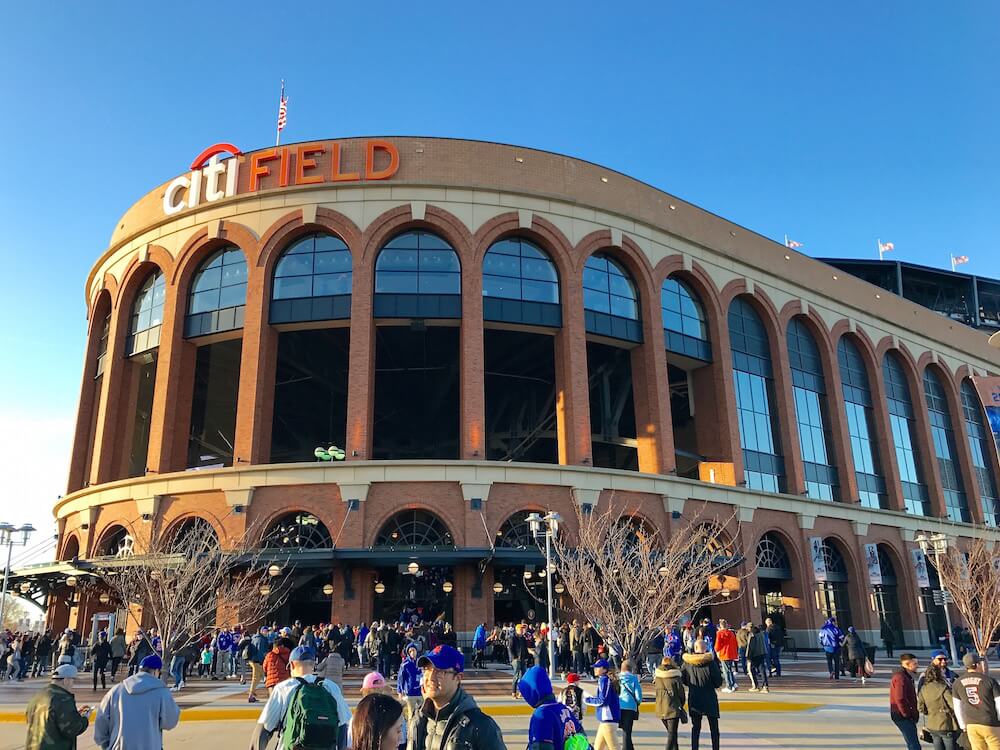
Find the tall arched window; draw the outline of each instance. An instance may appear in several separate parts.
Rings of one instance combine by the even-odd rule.
[[[805,475],[807,493],[812,499],[833,500],[839,496],[837,473],[832,460],[832,441],[829,428],[828,402],[825,387],[825,380],[818,348],[811,333],[801,320],[793,318],[788,325],[787,341],[800,446]]]
[[[997,489],[997,483],[989,458],[994,448],[992,435],[985,425],[980,400],[971,383],[966,379],[961,385],[961,396],[965,427],[983,508],[985,523],[992,526],[1000,525],[1000,494]]]
[[[483,310],[484,320],[556,327],[561,326],[561,317],[558,275],[554,264],[547,254],[531,242],[516,237],[498,241],[491,246],[483,260]]]
[[[838,359],[843,399],[847,420],[856,480],[858,489],[861,506],[875,509],[888,507],[886,488],[875,439],[873,402],[866,367],[856,345],[845,336],[838,341]]]
[[[847,563],[838,543],[831,538],[823,539],[821,550],[826,573],[826,581],[818,584],[820,609],[825,617],[835,617],[840,627],[845,628],[852,623],[852,619],[848,589],[849,579]]]
[[[378,318],[461,318],[461,269],[459,259],[455,251],[444,239],[425,231],[410,231],[395,237],[382,248],[376,262],[374,316]]]
[[[246,292],[247,267],[245,257],[241,250],[233,245],[215,252],[203,262],[194,275],[188,302],[188,311],[185,319],[184,334],[187,338],[237,329],[243,327]]]
[[[957,522],[971,522],[971,517],[956,455],[954,433],[945,391],[937,375],[929,368],[925,368],[923,378],[926,404],[930,423],[931,435],[941,479],[946,512],[950,519]]]
[[[275,521],[264,535],[263,546],[273,548],[304,550],[311,549],[328,549],[333,547],[333,542],[327,527],[313,514],[298,512],[285,515]]]
[[[885,388],[894,448],[899,470],[906,511],[918,515],[928,515],[930,511],[928,491],[916,451],[918,442],[912,402],[903,365],[897,353],[889,351],[885,355],[883,361],[883,377]]]
[[[397,513],[384,524],[376,537],[375,546],[395,548],[406,547],[416,548],[441,547],[455,547],[452,535],[442,520],[434,514],[423,510],[416,509]]]
[[[591,333],[636,342],[642,342],[638,297],[635,286],[628,271],[610,256],[604,253],[595,253],[588,258],[584,266],[583,286],[586,330]]]
[[[661,288],[661,310],[666,350],[705,361],[711,361],[711,350],[704,310],[696,294],[682,281],[673,277],[667,277]]]
[[[126,355],[130,356],[157,347],[159,343],[165,297],[166,278],[158,268],[145,281],[139,291],[133,304],[126,347]]]
[[[738,296],[730,305],[728,316],[735,388],[746,486],[751,489],[772,492],[785,492],[784,463],[780,448],[776,419],[773,414],[774,384],[768,336],[760,318],[749,302]]]
[[[346,319],[350,318],[352,274],[352,262],[350,250],[340,238],[324,233],[315,233],[297,239],[283,253],[275,267],[270,310],[271,324]]]
[[[792,578],[792,569],[790,559],[782,539],[779,535],[773,532],[768,532],[763,535],[758,542],[755,553],[758,577],[765,577],[787,579]]]
[[[537,546],[527,521],[529,511],[518,511],[506,519],[497,532],[495,546],[499,548],[529,549],[534,550]]]

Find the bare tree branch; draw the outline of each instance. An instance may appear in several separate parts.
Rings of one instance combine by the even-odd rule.
[[[992,543],[983,538],[975,538],[969,545],[966,552],[952,545],[939,557],[938,572],[940,581],[950,594],[956,608],[961,614],[972,631],[972,637],[977,651],[984,658],[1000,627],[1000,561]]]

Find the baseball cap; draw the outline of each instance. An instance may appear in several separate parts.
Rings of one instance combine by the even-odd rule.
[[[962,661],[964,666],[971,669],[983,661],[983,660],[978,654],[971,652],[964,654]]]
[[[315,661],[315,652],[309,646],[299,646],[292,650],[289,660],[294,662]]]
[[[75,678],[78,674],[77,668],[71,664],[62,664],[53,671],[52,676],[53,679],[68,679]]]
[[[464,656],[453,647],[446,645],[440,645],[418,659],[417,666],[423,668],[429,665],[439,670],[446,670],[451,669],[458,673],[464,672]]]
[[[600,659],[591,666],[595,669],[599,668],[610,669],[610,663],[605,659]]]
[[[938,649],[931,652],[930,657],[932,660],[940,657],[949,658],[947,653],[944,650]]]
[[[291,632],[291,628],[287,627],[283,627],[279,630],[279,634],[283,636],[290,636],[292,631]]]
[[[386,681],[383,675],[377,671],[367,673],[363,679],[362,689],[380,689],[386,687]]]
[[[580,678],[578,674],[574,672],[566,674],[566,680],[568,684],[573,684],[579,681]]]
[[[163,665],[161,657],[155,654],[151,654],[142,659],[139,665],[141,669],[154,670],[161,670]]]

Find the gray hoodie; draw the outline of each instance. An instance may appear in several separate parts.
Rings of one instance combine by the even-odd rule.
[[[162,732],[174,728],[179,720],[180,710],[166,686],[156,676],[144,671],[140,671],[112,688],[102,700],[97,713],[94,728],[94,742],[104,750],[158,750],[163,747]]]

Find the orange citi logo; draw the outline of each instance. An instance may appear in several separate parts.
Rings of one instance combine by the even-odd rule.
[[[263,188],[311,185],[326,183],[385,180],[396,174],[400,165],[399,151],[394,144],[380,140],[366,140],[364,144],[364,170],[344,171],[342,160],[344,155],[342,144],[334,142],[305,143],[294,146],[268,148],[245,156],[231,143],[214,144],[203,151],[192,162],[189,173],[173,180],[167,187],[163,197],[163,213],[169,216],[197,206],[204,201],[210,203],[244,192],[255,192]],[[248,173],[245,186],[240,186],[240,168],[244,160],[248,160]]]

